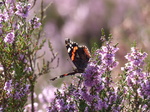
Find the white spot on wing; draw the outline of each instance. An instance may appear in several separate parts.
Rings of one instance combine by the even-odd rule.
[[[68,53],[71,52],[71,48],[68,48]]]

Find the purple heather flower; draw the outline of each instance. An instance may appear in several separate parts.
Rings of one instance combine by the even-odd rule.
[[[60,99],[56,99],[56,105],[57,109],[63,111],[67,110],[67,104],[66,106],[65,102],[63,98],[58,98]]]
[[[23,63],[27,63],[27,60],[25,59],[25,55],[21,54],[20,53],[19,60],[25,62]]]
[[[29,92],[30,88],[30,85],[28,84],[26,84],[24,88],[22,88],[25,93],[28,94],[29,94],[30,90]]]
[[[77,112],[76,109],[77,107],[75,103],[74,102],[74,98],[66,91],[65,90],[62,94],[60,91],[57,91],[55,94],[55,100],[54,98],[52,102],[51,100],[51,106],[49,107],[47,112],[51,112],[55,111],[62,112],[64,111]]]
[[[144,99],[147,98],[145,99],[150,99],[150,80],[146,80],[146,78],[143,82],[142,84],[141,82],[140,88],[137,90],[139,95],[140,96]]]
[[[132,86],[136,84],[140,84],[141,80],[144,79],[147,74],[146,73],[141,70],[143,70],[142,68],[144,63],[144,59],[147,57],[147,53],[143,52],[145,53],[142,53],[137,49],[133,47],[131,49],[131,53],[128,53],[125,57],[129,62],[124,65],[126,66],[122,68],[122,70],[126,70],[127,75],[126,80],[128,85],[132,87]]]
[[[0,13],[0,23],[8,21],[13,14],[14,16],[15,11],[15,7],[14,4],[9,3],[5,2],[6,4],[7,9],[10,9],[8,10],[4,9],[2,13]]]
[[[11,93],[12,89],[12,85],[10,84],[12,84],[12,80],[8,80],[10,81],[5,82],[4,90],[6,90],[8,95]]]
[[[14,95],[12,95],[15,99],[21,99],[23,97],[27,95],[30,93],[30,88],[29,88],[30,86],[29,84],[25,85],[24,86],[22,85],[22,86],[20,86],[22,84],[17,82],[15,84],[13,88],[17,88],[15,89]],[[19,86],[20,86],[20,87]]]
[[[112,104],[117,100],[118,96],[116,92],[110,91],[109,93],[108,91],[109,99],[109,104],[111,105]]]
[[[110,85],[112,81],[110,78],[108,81],[108,77],[104,77],[103,74],[107,73],[107,72],[112,70],[113,68],[117,66],[118,62],[115,59],[115,53],[117,52],[118,48],[109,45],[111,44],[109,42],[106,46],[102,46],[102,48],[98,50],[97,50],[95,55],[97,56],[99,60],[97,61],[90,61],[85,71],[82,75],[84,79],[84,86],[85,86],[80,93],[83,99],[87,102],[88,102],[88,105],[91,106],[93,105],[93,101],[95,102],[93,108],[94,109],[95,107],[95,111],[101,110],[103,108],[107,109],[115,101],[118,97],[117,93],[113,92],[110,94],[108,94],[109,98],[109,101],[108,98],[103,98],[106,100],[99,99],[100,97],[99,98],[99,93],[109,86],[111,87],[111,85]],[[96,97],[97,95],[98,97]]]
[[[147,112],[146,111],[147,110],[149,109],[149,106],[145,104],[141,107],[141,108],[143,112]],[[147,111],[148,112],[150,111]]]
[[[14,84],[12,84],[12,80],[10,80],[6,82],[4,87],[4,91],[5,90],[7,95],[9,95],[6,97],[14,97],[16,99],[20,99],[25,96],[29,94],[30,92],[30,87],[29,89],[30,85],[26,84],[28,85],[20,85],[22,84],[17,82]]]
[[[93,96],[94,99],[90,106],[92,106],[92,108],[96,111],[102,110],[103,109],[107,109],[108,107],[108,106],[105,100],[101,99],[99,96],[99,94]]]
[[[2,28],[3,26],[0,22],[0,35],[2,35]]]
[[[114,106],[116,107],[112,107],[112,112],[120,112],[121,110],[121,106]]]
[[[8,20],[8,16],[4,13],[3,15],[1,12],[0,17],[0,23],[4,22]]]
[[[85,73],[82,74],[84,78],[85,81],[84,82],[85,86],[91,87],[98,84],[100,81],[101,83],[101,76],[102,72],[100,70],[99,66],[98,66],[92,62],[89,62],[89,63],[86,69],[85,68]]]
[[[98,111],[102,109],[103,107],[104,102],[100,99],[99,98],[95,100],[99,100],[97,101],[94,103],[93,103],[95,111]]]
[[[12,15],[13,16],[15,13],[15,8],[16,10],[14,3],[13,5],[13,1],[9,1],[7,2],[6,3],[6,7],[10,10],[6,10],[5,8],[4,13],[4,14],[7,18],[8,21]],[[10,2],[10,3],[9,4],[9,2]]]
[[[16,10],[15,14],[24,18],[26,18],[28,15],[30,6],[32,5],[28,4],[24,4],[20,2],[18,2],[18,4],[16,6],[17,12]]]
[[[101,67],[99,68],[103,68],[104,72],[106,70],[109,70],[110,71],[118,65],[118,63],[115,59],[115,54],[119,49],[119,48],[112,46],[110,46],[110,42],[109,44],[108,42],[106,46],[102,46],[102,49],[98,49],[96,52],[101,63],[100,65]]]
[[[141,66],[145,63],[143,62],[146,57],[147,57],[147,53],[143,52],[145,53],[138,52],[140,51],[134,47],[131,48],[131,53],[128,53],[125,57],[129,62],[131,66],[137,66],[135,67],[140,66]]]
[[[81,91],[80,90],[80,94],[81,98],[85,100],[86,102],[91,103],[93,101],[93,97],[89,92],[87,87],[83,87]]]
[[[31,26],[35,29],[40,27],[41,25],[40,21],[39,23],[39,18],[35,17],[33,18],[29,21],[29,22]]]
[[[109,45],[109,42],[106,46],[102,46],[102,48],[97,50],[95,55],[97,55],[99,60],[98,61],[100,62],[92,61],[94,62],[90,61],[86,69],[85,68],[85,72],[81,75],[83,75],[84,81],[85,86],[91,87],[95,86],[95,87],[100,89],[101,91],[104,87],[103,86],[104,86],[102,82],[102,81],[107,83],[107,78],[104,79],[104,76],[102,79],[102,74],[103,74],[108,71],[112,70],[113,68],[117,66],[118,63],[115,59],[115,53],[117,52],[118,48],[114,47]],[[100,84],[101,86],[99,86]]]
[[[14,0],[6,0],[6,3],[9,4],[14,3],[16,1]]]
[[[148,76],[149,73],[143,72],[144,62],[145,58],[147,57],[147,53],[143,52],[145,53],[140,52],[137,48],[133,47],[131,49],[131,53],[128,53],[125,57],[129,62],[124,65],[126,66],[122,68],[126,73],[126,77],[125,82],[126,80],[127,85],[126,89],[125,94],[129,96],[130,94],[130,98],[139,98],[136,100],[140,100],[142,103],[142,99],[143,99],[145,103],[145,101],[150,99],[150,83]],[[136,94],[137,93],[139,94]],[[131,102],[131,99],[130,100]]]
[[[17,30],[22,26],[24,25],[20,22],[14,22],[13,25],[13,29],[15,30]]]
[[[11,33],[8,33],[4,39],[4,42],[7,43],[12,44],[14,41],[15,36],[14,32],[9,32]]]
[[[26,66],[25,71],[31,72],[32,70],[32,68],[31,67],[27,67]]]
[[[68,102],[69,104],[68,103],[68,108],[69,112],[78,112],[76,109],[76,104],[75,106],[74,102]]]

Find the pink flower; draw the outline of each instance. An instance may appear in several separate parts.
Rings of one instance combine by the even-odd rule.
[[[12,44],[14,41],[15,36],[14,32],[9,32],[11,33],[8,33],[4,39],[4,42],[7,43]]]
[[[29,21],[29,22],[31,26],[35,29],[35,28],[39,28],[41,25],[40,21],[39,23],[39,18],[35,17],[33,18]]]
[[[20,2],[16,5],[17,11],[15,12],[16,14],[17,15],[22,17],[25,18],[28,16],[29,9],[31,5],[29,4],[24,4]]]

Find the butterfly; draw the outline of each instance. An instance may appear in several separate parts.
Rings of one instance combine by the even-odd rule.
[[[83,45],[84,46],[79,46],[78,43],[74,42],[73,43],[70,39],[66,39],[65,42],[66,46],[69,56],[76,68],[76,69],[69,73],[64,74],[57,77],[55,77],[49,80],[53,81],[57,79],[58,78],[62,78],[66,76],[73,75],[75,75],[77,73],[83,73],[85,69],[86,68],[90,58],[91,58],[91,55],[87,47]]]

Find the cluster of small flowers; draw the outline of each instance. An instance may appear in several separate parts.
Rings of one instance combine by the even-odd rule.
[[[77,110],[77,106],[75,102],[75,99],[73,98],[75,94],[70,94],[76,91],[76,88],[74,88],[71,86],[68,88],[73,89],[71,88],[75,89],[72,91],[68,91],[70,90],[64,89],[64,90],[60,92],[61,91],[57,91],[55,94],[55,98],[54,98],[52,102],[51,100],[51,106],[47,108],[47,112],[62,111],[62,112],[66,111],[73,112],[79,112]]]
[[[127,85],[126,90],[125,89],[126,93],[125,94],[129,95],[134,99],[129,99],[134,101],[136,99],[137,101],[136,102],[133,102],[136,104],[137,102],[138,101],[141,102],[143,101],[139,98],[142,98],[144,103],[147,99],[147,102],[150,98],[150,78],[149,73],[147,73],[143,71],[144,65],[144,61],[147,56],[147,53],[143,52],[143,54],[141,51],[134,47],[131,48],[131,53],[128,53],[125,57],[129,62],[125,64],[125,67],[121,67],[122,71],[125,71],[126,77],[125,81]],[[143,104],[145,108],[141,108],[141,104],[139,103],[140,104],[136,105],[136,108],[142,109],[143,112],[146,108],[146,107],[148,108],[149,107],[144,104],[146,103]],[[130,94],[131,93],[133,94]]]
[[[102,48],[97,50],[95,55],[98,59],[95,60],[90,62],[85,70],[85,74],[84,72],[82,75],[84,79],[84,91],[81,92],[83,92],[81,95],[83,99],[87,102],[88,102],[88,106],[86,108],[87,111],[91,110],[89,109],[93,109],[96,111],[102,110],[104,109],[110,111],[119,111],[120,107],[119,106],[115,107],[114,102],[116,102],[119,98],[117,94],[117,89],[113,88],[112,85],[112,81],[110,73],[111,69],[112,70],[116,67],[118,63],[115,58],[115,53],[120,49],[116,47],[110,45],[111,42],[107,42],[109,43],[106,43],[106,46],[102,46]],[[100,93],[106,94],[106,96],[103,96],[99,97]],[[107,90],[107,89],[111,90],[109,93]]]
[[[26,18],[28,15],[30,6],[32,6],[30,4],[26,4],[21,2],[18,2],[16,6],[17,12],[16,10],[15,14],[21,17]]]
[[[13,80],[10,80],[6,82],[4,88],[4,89],[6,92],[8,98],[14,97],[12,98],[16,99],[20,99],[24,97],[30,93],[30,88],[29,90],[30,85],[28,84],[20,87],[20,86],[22,83],[23,82],[17,83],[17,81],[14,85],[12,81]]]
[[[100,68],[103,68],[103,71],[108,71],[106,70],[110,71],[114,69],[112,68],[115,68],[118,64],[117,60],[116,62],[115,59],[115,53],[120,49],[118,47],[110,46],[110,43],[112,42],[108,42],[107,44],[106,42],[106,46],[102,46],[102,48],[98,50],[97,49],[97,54],[100,54],[98,56],[99,60],[101,60]]]
[[[11,33],[8,33],[4,39],[4,42],[7,43],[12,44],[14,41],[15,36],[14,32],[9,32]]]
[[[29,22],[31,26],[35,29],[40,27],[41,25],[40,21],[39,23],[39,18],[35,17],[33,18],[29,21]]]
[[[60,111],[64,110],[64,111],[69,109],[72,110],[72,112],[81,111],[89,112],[90,111],[100,111],[104,110],[111,111],[120,111],[121,107],[118,105],[122,102],[120,100],[120,103],[119,100],[119,96],[117,92],[117,89],[112,86],[112,80],[110,75],[110,71],[114,68],[115,68],[118,63],[115,59],[115,53],[117,52],[118,48],[110,45],[111,42],[108,42],[107,44],[100,49],[96,51],[95,56],[99,58],[95,59],[91,59],[85,71],[82,75],[82,79],[80,84],[76,85],[72,85],[68,87],[68,91],[66,88],[63,93],[57,92],[54,100],[48,110],[48,112],[51,112],[55,110]],[[70,109],[70,104],[72,108],[73,109]],[[118,104],[113,102],[118,102]],[[109,90],[111,91],[106,91]]]
[[[19,30],[20,25],[24,25],[24,23],[23,23],[20,21],[19,20],[16,24],[16,21],[12,22],[12,18],[13,18],[17,19],[17,16],[21,18],[19,19],[26,19],[28,16],[29,10],[31,5],[23,2],[16,2],[16,5],[14,5],[13,1],[8,1],[8,0],[6,1],[4,6],[6,7],[5,9],[1,11],[0,16],[0,35],[4,34],[4,33],[6,34],[4,40],[5,43],[12,44],[14,42],[15,38],[15,30]],[[39,18],[35,17],[32,19],[28,21],[30,22],[28,22],[30,26],[29,27],[31,26],[33,30],[34,29],[39,28],[41,25],[40,21],[39,23]],[[1,29],[5,28],[5,23],[7,24],[7,28],[8,27],[14,26],[14,28],[10,28],[10,31],[4,32],[5,31]],[[10,10],[5,10],[8,9]],[[16,18],[15,17],[16,15]]]
[[[102,48],[97,50],[96,51],[95,57],[97,57],[99,58],[95,60],[97,61],[92,61],[88,64],[87,68],[83,74],[83,76],[85,80],[85,84],[86,86],[90,86],[92,87],[93,85],[102,86],[101,83],[105,81],[106,80],[108,79],[104,79],[105,77],[102,78],[102,75],[106,73],[107,74],[106,72],[108,72],[112,70],[118,65],[118,63],[115,59],[115,54],[119,49],[119,48],[112,46],[110,46],[110,42],[109,42],[105,44],[107,45],[106,46],[102,46]],[[102,89],[99,89],[103,87],[98,87],[97,90],[101,90]],[[96,82],[100,82],[100,84],[99,84]],[[96,74],[98,75],[95,75]]]
[[[9,81],[5,82],[3,89],[3,93],[5,93],[3,97],[3,101],[5,98],[5,101],[3,105],[1,105],[1,107],[2,111],[6,111],[10,109],[11,108],[15,108],[12,106],[14,105],[18,106],[18,110],[20,107],[20,109],[22,108],[23,110],[25,103],[26,105],[28,95],[30,94],[30,85],[25,83],[26,82],[20,81],[14,81],[11,79],[12,80],[7,80]],[[13,105],[12,104],[13,101]]]

